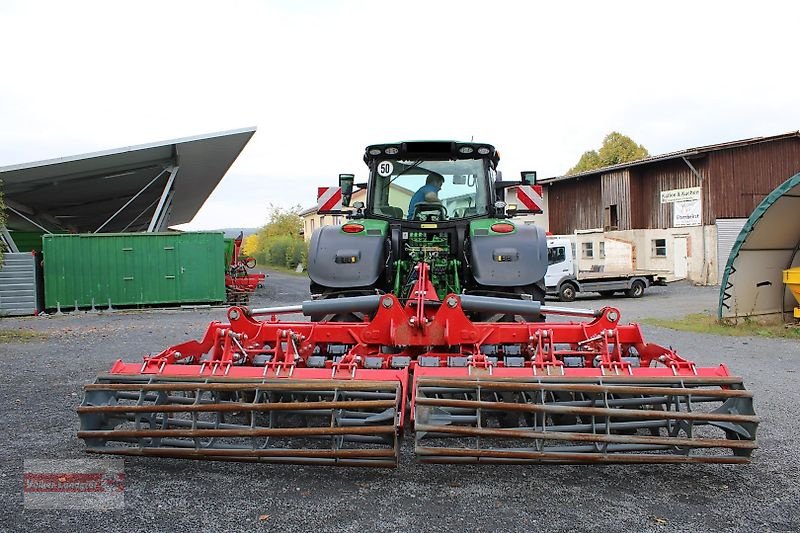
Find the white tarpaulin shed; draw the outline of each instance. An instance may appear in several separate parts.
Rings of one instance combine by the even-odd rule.
[[[747,220],[733,246],[724,271],[721,285],[718,315],[720,319],[735,319],[749,317],[784,319],[784,313],[791,313],[796,302],[790,291],[783,285],[782,271],[800,265],[798,250],[800,243],[800,172],[773,190],[758,206]]]

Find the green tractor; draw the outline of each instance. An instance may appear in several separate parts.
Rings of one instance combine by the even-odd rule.
[[[537,212],[504,202],[506,188],[534,185],[535,173],[523,172],[520,182],[504,182],[498,169],[499,155],[493,146],[483,143],[444,141],[422,141],[371,145],[366,148],[364,160],[369,169],[369,182],[354,185],[354,175],[339,175],[342,209],[319,209],[319,214],[347,215],[346,224],[319,227],[311,237],[308,269],[313,297],[323,299],[389,293],[407,300],[418,276],[417,264],[425,263],[439,300],[449,293],[478,295],[544,301],[543,279],[547,268],[546,236],[541,228],[512,220],[516,214]],[[490,310],[472,315],[474,320],[516,320],[514,316],[499,316]],[[313,318],[319,320],[357,321],[362,316],[339,315]],[[365,200],[351,203],[355,188],[361,197],[366,190]]]

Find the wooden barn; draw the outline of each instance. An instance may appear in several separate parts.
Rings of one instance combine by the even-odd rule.
[[[718,284],[732,245],[748,216],[770,192],[800,170],[800,131],[785,134],[748,139],[688,149],[582,173],[538,180],[546,192],[549,231],[554,234],[571,234],[576,236],[576,250],[583,269],[604,263],[607,240],[628,245],[633,268],[665,271],[675,278],[686,278],[702,284]]]

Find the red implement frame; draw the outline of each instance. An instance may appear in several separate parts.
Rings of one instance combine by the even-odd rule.
[[[142,364],[115,362],[109,376],[150,376],[156,379],[253,381],[264,380],[346,380],[397,383],[400,391],[399,411],[398,430],[401,435],[406,419],[414,424],[419,400],[425,412],[478,410],[478,427],[434,426],[423,424],[425,431],[496,437],[500,430],[482,427],[480,409],[552,413],[572,409],[580,416],[592,416],[592,433],[551,433],[561,439],[602,441],[605,446],[635,446],[609,431],[621,419],[632,418],[644,427],[650,418],[678,420],[684,426],[668,425],[692,436],[691,421],[700,420],[701,413],[670,412],[670,402],[685,402],[691,412],[693,394],[701,401],[742,397],[749,401],[750,394],[741,389],[741,379],[730,376],[727,366],[700,367],[667,348],[645,342],[638,324],[619,324],[620,312],[607,306],[590,322],[533,322],[475,323],[466,316],[458,294],[450,294],[440,301],[428,277],[428,266],[421,262],[412,295],[405,303],[392,294],[381,295],[375,317],[365,322],[282,322],[274,314],[261,321],[243,307],[230,307],[227,323],[212,322],[201,341],[187,341],[145,358]],[[703,423],[729,429],[725,424],[751,424],[748,430],[734,429],[753,438],[739,447],[755,448],[754,435],[758,420],[747,406],[744,410],[729,409],[704,415]],[[591,453],[579,460],[568,454],[492,450],[489,457],[498,462],[533,461],[586,462]],[[446,448],[444,452],[424,447],[431,463],[446,454],[449,462],[486,461],[489,451]],[[418,400],[417,391],[421,388],[460,387],[463,382],[478,390],[471,400],[434,394]],[[537,405],[514,404],[502,399],[509,382],[524,393],[529,389],[541,395]],[[658,449],[683,443],[686,438],[669,445],[664,437],[642,437],[635,441],[636,449]],[[544,392],[555,387],[572,395],[566,407],[549,405]],[[644,386],[657,395],[667,394],[658,411],[649,410],[650,400],[641,400]],[[540,419],[542,431],[507,435],[545,439],[545,422]],[[606,411],[585,399],[603,394]],[[717,460],[712,457],[704,462],[746,462],[747,458],[729,457]],[[637,400],[637,410],[609,408]],[[607,435],[597,435],[600,416],[604,417]],[[485,402],[481,387],[501,399]],[[641,454],[627,454],[625,462],[642,462]],[[690,387],[710,385],[718,389],[696,392]],[[697,447],[710,446],[718,440],[700,439]],[[452,454],[467,456],[454,461]],[[608,449],[602,448],[603,460]]]
[[[251,273],[249,270],[255,266],[255,259],[241,256],[242,244],[243,240],[241,235],[234,240],[234,246],[228,271],[225,275],[225,284],[228,295],[229,303],[240,303],[245,300],[264,282],[266,275],[262,273]]]
[[[460,306],[458,295],[450,294],[440,303],[427,276],[427,265],[423,265],[412,299],[403,304],[394,294],[383,295],[377,314],[371,321],[358,323],[315,322],[281,322],[275,315],[264,321],[249,316],[246,308],[232,306],[228,312],[229,323],[212,322],[202,340],[185,342],[148,357],[141,364],[117,362],[110,372],[128,374],[134,373],[190,377],[273,378],[398,380],[408,390],[409,369],[416,380],[422,377],[464,377],[481,371],[496,378],[528,378],[540,376],[634,376],[646,379],[664,377],[722,377],[731,375],[726,366],[699,367],[669,349],[645,342],[638,324],[618,324],[619,312],[613,308],[604,308],[599,316],[590,322],[546,323],[531,322],[503,323],[480,323],[469,320]],[[494,361],[480,351],[484,345],[522,345],[526,359],[522,367],[506,367],[502,361]],[[351,348],[337,361],[327,360],[324,368],[308,368],[306,363],[316,347],[342,344]],[[411,361],[407,368],[396,369],[391,366],[397,356],[411,356]],[[583,357],[582,367],[565,367],[564,356]],[[466,367],[448,366],[452,357],[468,357]],[[420,357],[438,358],[439,366],[419,366]],[[638,354],[640,362],[636,368],[624,360],[633,350]],[[381,360],[380,368],[365,368],[366,357]],[[270,356],[270,361],[263,366],[253,366],[258,355]],[[382,353],[385,346],[404,348],[391,354]]]

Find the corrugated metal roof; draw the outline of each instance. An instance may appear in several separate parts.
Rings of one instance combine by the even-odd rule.
[[[540,179],[537,183],[544,184],[575,179],[582,177],[605,173],[621,169],[684,157],[690,157],[709,152],[717,151],[786,139],[791,138],[800,138],[800,130],[777,135],[764,137],[758,137],[698,147],[686,149],[654,156],[624,163],[591,170],[571,175],[566,175]]]

